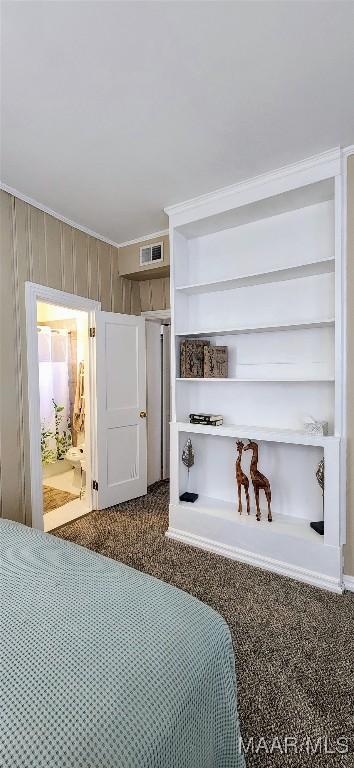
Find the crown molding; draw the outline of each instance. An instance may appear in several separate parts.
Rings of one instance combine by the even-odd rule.
[[[0,180],[0,189],[11,195],[61,221],[67,225],[118,249],[130,245],[168,235],[169,230],[167,229],[121,243],[118,243],[109,239],[102,235],[76,222],[51,209],[34,199],[16,189],[9,186]]]
[[[196,209],[233,198],[237,196],[255,191],[260,187],[284,180],[288,177],[293,176],[300,173],[305,174],[314,170],[323,168],[324,173],[326,174],[326,165],[328,169],[328,176],[332,174],[332,166],[339,173],[340,168],[341,148],[335,147],[322,153],[282,167],[277,169],[216,190],[212,192],[190,199],[178,204],[167,206],[164,210],[167,215],[171,217],[188,212],[189,210]],[[331,174],[329,171],[331,166]]]
[[[74,228],[88,235],[108,244],[118,248],[119,244],[88,228],[78,223],[71,220],[59,213],[51,209],[39,202],[17,190],[7,185],[0,181],[0,189],[13,196],[53,217]]]
[[[160,231],[146,235],[127,241],[120,243],[118,247],[121,248],[132,245],[151,240],[165,236],[169,235],[169,229],[165,229]]]

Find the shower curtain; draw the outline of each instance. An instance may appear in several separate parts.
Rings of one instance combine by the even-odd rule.
[[[69,423],[70,412],[69,395],[69,335],[67,329],[55,329],[45,326],[38,326],[39,377],[40,403],[42,463],[47,464],[63,459],[68,448],[71,443],[71,431]]]

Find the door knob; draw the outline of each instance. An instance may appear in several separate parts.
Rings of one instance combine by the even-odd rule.
[[[145,411],[141,411],[140,413],[140,417],[142,418],[146,418],[146,413]]]

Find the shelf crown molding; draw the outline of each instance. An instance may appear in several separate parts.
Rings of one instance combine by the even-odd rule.
[[[153,233],[127,241],[119,244],[118,247],[121,248],[132,245],[137,244],[155,239],[170,235],[169,234],[169,229],[166,229]]]
[[[224,211],[284,192],[290,189],[302,186],[336,176],[341,172],[340,163],[343,151],[339,146],[322,153],[283,167],[219,189],[165,208],[165,213],[169,216],[172,226],[179,226],[194,220],[214,215]]]
[[[344,148],[343,147],[342,153],[343,157],[347,157],[354,154],[354,144],[352,145],[350,145]]]

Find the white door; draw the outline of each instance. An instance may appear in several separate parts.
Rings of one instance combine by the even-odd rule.
[[[94,316],[96,361],[95,360],[96,383],[96,419],[97,451],[96,460],[97,478],[97,508],[102,509],[145,494],[147,490],[146,406],[146,366],[145,343],[145,321],[142,317],[104,312],[96,312]]]

